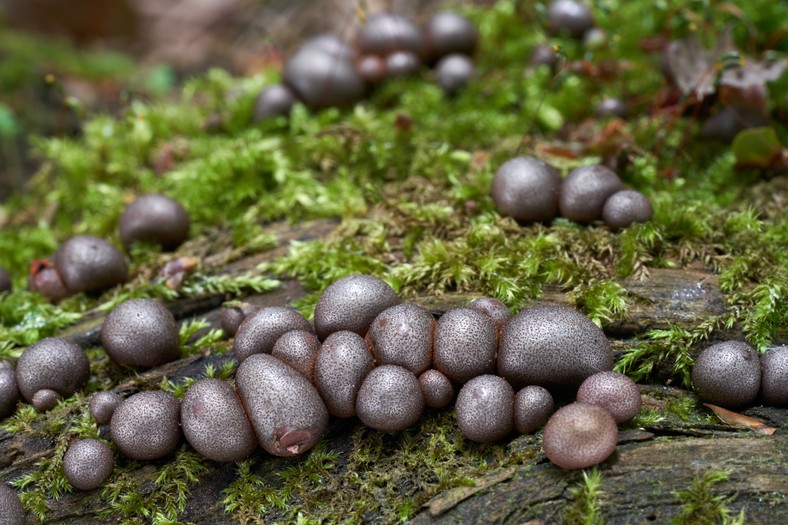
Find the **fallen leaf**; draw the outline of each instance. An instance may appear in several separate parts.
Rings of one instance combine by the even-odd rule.
[[[712,404],[704,403],[705,406],[714,412],[717,417],[723,422],[734,427],[747,428],[751,429],[758,433],[766,435],[772,435],[777,429],[769,426],[758,420],[723,408]]]
[[[424,504],[423,506],[428,508],[429,512],[432,517],[437,517],[479,492],[509,479],[514,475],[514,468],[508,468],[476,480],[476,484],[471,487],[460,487],[449,490],[441,494]]]
[[[745,89],[753,85],[761,85],[778,80],[788,67],[788,58],[771,62],[748,62],[741,67],[731,69],[724,71],[720,79],[720,84],[724,86],[728,86],[740,89]]]
[[[699,37],[695,34],[688,38],[674,41],[668,46],[667,55],[668,66],[679,90],[686,95],[694,94],[698,100],[715,92],[716,68],[717,61],[724,55],[734,50],[730,31],[728,27],[718,38],[715,49],[710,51],[703,48]]]
[[[742,130],[735,137],[732,144],[732,150],[736,158],[736,167],[768,168],[782,155],[783,147],[775,131],[772,127],[761,127]]]
[[[194,257],[185,256],[179,257],[165,264],[159,274],[165,281],[166,286],[173,290],[179,290],[186,276],[199,266],[200,260]]]

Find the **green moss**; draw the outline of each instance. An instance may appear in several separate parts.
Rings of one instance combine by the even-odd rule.
[[[589,471],[584,470],[582,473],[582,480],[575,486],[570,488],[569,492],[571,499],[571,503],[564,509],[563,516],[563,523],[566,525],[603,525],[604,521],[601,510],[600,498],[602,481],[601,474],[597,468],[594,468]]]
[[[726,497],[715,493],[715,486],[728,480],[729,476],[726,472],[710,471],[697,477],[687,490],[679,491],[675,493],[682,505],[681,513],[671,520],[672,525],[688,525],[741,524],[745,523],[744,510],[735,516],[729,506],[735,497]]]

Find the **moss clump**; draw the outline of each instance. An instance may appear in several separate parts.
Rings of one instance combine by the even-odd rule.
[[[721,524],[728,525],[741,524],[745,523],[744,509],[736,516],[728,506],[732,501],[734,497],[727,497],[713,493],[715,486],[728,480],[729,476],[726,472],[710,471],[696,477],[687,490],[676,491],[676,496],[682,504],[681,512],[671,520],[671,525],[687,525],[691,524],[706,525]]]

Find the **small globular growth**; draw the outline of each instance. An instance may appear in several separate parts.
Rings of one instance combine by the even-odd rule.
[[[761,370],[762,374],[761,383],[761,395],[763,402],[771,406],[780,407],[788,407],[788,346],[780,346],[768,349],[761,357]]]
[[[220,318],[220,322],[222,329],[228,337],[234,337],[242,322],[248,317],[254,314],[260,309],[258,306],[247,303],[243,303],[237,306],[228,306],[221,309],[219,314]]]
[[[354,274],[342,278],[329,285],[320,296],[315,307],[314,320],[316,333],[322,341],[332,333],[341,330],[349,330],[355,332],[364,337],[370,325],[376,316],[384,310],[401,302],[400,298],[388,284],[376,277],[364,274]]]
[[[49,389],[42,389],[35,392],[30,403],[38,412],[46,412],[53,409],[62,400],[62,396],[56,391]]]
[[[588,223],[602,218],[603,207],[610,196],[623,189],[623,184],[616,173],[603,165],[586,165],[571,170],[561,186],[559,201],[559,207],[561,215],[573,221],[580,223]]]
[[[309,450],[315,446],[327,429],[329,417],[328,411],[316,388],[304,376],[269,354],[253,354],[242,362],[236,374],[236,385],[246,413],[250,420],[260,446],[273,455],[286,457],[298,455]]]
[[[542,387],[534,385],[530,385],[523,388],[515,394],[514,403],[514,425],[517,432],[521,434],[530,434],[545,424],[554,411],[555,407],[553,398],[549,391]]]
[[[321,345],[316,335],[310,331],[302,330],[292,330],[282,335],[275,343],[271,353],[272,355],[293,368],[309,380],[313,382],[314,376],[315,360]]]
[[[492,319],[500,335],[500,333],[508,320],[513,316],[504,303],[496,299],[487,297],[483,297],[472,301],[468,306],[468,308],[478,311],[486,315]]]
[[[190,218],[188,213],[178,201],[167,196],[159,194],[146,194],[138,197],[125,208],[119,220],[120,239],[128,250],[134,242],[145,242],[155,244],[166,250],[174,250],[188,238],[190,225]]]
[[[7,417],[13,413],[20,398],[20,393],[17,385],[15,368],[9,361],[0,361],[0,419]]]
[[[330,415],[344,418],[356,416],[356,400],[358,392],[365,377],[373,368],[374,362],[371,354],[363,338],[354,332],[346,331],[332,333],[324,342],[317,353],[314,374],[314,383],[326,405]]]
[[[466,55],[473,55],[477,48],[479,39],[478,32],[470,20],[460,14],[449,11],[443,11],[435,14],[428,21],[424,29],[424,37],[428,55],[433,62],[453,53],[458,53]]]
[[[448,405],[454,400],[455,390],[450,380],[444,374],[433,368],[422,373],[418,378],[419,382],[426,406],[433,408],[441,408]]]
[[[627,105],[620,99],[616,98],[604,98],[597,107],[596,111],[596,115],[601,118],[614,117],[623,119],[627,117],[628,113]]]
[[[466,85],[473,77],[475,73],[475,66],[471,58],[466,55],[455,53],[446,56],[440,60],[436,66],[436,75],[438,83],[447,94],[454,94]]]
[[[151,299],[130,299],[116,306],[105,318],[101,331],[101,342],[109,357],[118,363],[129,366],[154,367],[178,358],[180,345],[179,330],[171,313],[158,301]]]
[[[634,223],[642,223],[651,220],[653,213],[653,209],[649,200],[646,196],[639,192],[634,190],[623,190],[614,193],[608,198],[603,207],[602,216],[605,223],[611,230],[616,231],[625,228]]]
[[[398,51],[408,51],[420,57],[424,52],[424,42],[421,33],[414,23],[406,17],[384,12],[373,14],[368,18],[365,25],[359,31],[357,37],[357,44],[361,53],[385,56]]]
[[[0,522],[4,525],[25,525],[26,521],[25,511],[20,499],[15,490],[5,483],[0,482]]]
[[[110,421],[115,410],[122,402],[123,398],[115,392],[105,391],[101,391],[93,395],[89,404],[89,412],[96,422],[100,425],[108,424]]]
[[[110,421],[112,440],[124,456],[134,460],[147,461],[158,459],[173,453],[180,442],[182,434],[180,423],[180,401],[171,394],[163,391],[147,391],[132,395],[117,407]]]
[[[637,413],[641,405],[641,399],[640,392],[636,384],[626,375],[612,371],[604,371],[592,375],[585,379],[577,391],[577,401],[600,406],[609,412],[618,424],[630,421]]]
[[[293,91],[283,84],[272,84],[263,89],[258,96],[256,100],[254,109],[253,120],[257,122],[280,116],[288,116],[293,106],[298,100]]]
[[[358,72],[365,81],[370,84],[378,84],[386,78],[388,73],[386,67],[385,61],[377,55],[367,54],[368,55],[363,55],[357,60],[355,65]]]
[[[388,54],[385,58],[385,65],[388,77],[400,77],[413,75],[420,69],[421,63],[417,55],[411,52],[402,50],[398,50]]]
[[[12,291],[12,281],[8,272],[4,267],[0,267],[0,293]]]
[[[575,0],[555,0],[548,5],[548,26],[550,33],[555,35],[566,33],[571,37],[575,39],[581,39],[587,31],[594,27],[594,19],[591,10],[584,4]]]
[[[44,339],[25,349],[19,359],[16,366],[16,377],[17,385],[22,395],[27,401],[32,402],[36,393],[43,390],[50,390],[56,393],[61,398],[68,397],[80,389],[86,384],[89,377],[89,361],[83,349],[75,343],[66,339],[53,337]],[[51,399],[52,395],[45,395],[45,399]]]
[[[377,364],[394,364],[402,366],[410,370],[417,375],[428,369],[432,362],[432,353],[434,333],[436,323],[431,313],[421,306],[412,304],[400,304],[388,308],[382,312],[374,319],[367,332],[366,339],[375,357]]]
[[[374,429],[386,432],[395,432],[403,430],[415,424],[421,417],[424,406],[424,398],[421,391],[418,380],[412,372],[398,365],[382,365],[373,369],[364,380],[358,393],[356,404],[356,411],[359,418],[364,424]]]
[[[609,458],[615,450],[618,438],[618,430],[614,419],[608,412],[599,406],[582,403],[572,403],[561,408],[551,416],[544,428],[542,442],[543,450],[550,461],[561,468],[573,470],[587,468],[598,464]]]
[[[31,262],[28,277],[28,288],[32,291],[39,293],[52,302],[56,303],[73,294],[66,287],[52,261],[48,259],[36,260]]]
[[[105,443],[96,439],[81,439],[71,444],[63,457],[63,471],[70,484],[80,490],[91,490],[101,487],[111,474],[114,468],[114,458],[111,448]]]
[[[692,373],[692,383],[697,394],[705,402],[728,408],[740,408],[751,404],[755,401],[760,389],[761,375],[761,361],[757,352],[748,344],[742,341],[725,341],[711,346],[702,351],[695,361]]]
[[[126,281],[128,276],[128,266],[122,253],[111,244],[99,238],[85,235],[79,235],[69,239],[63,243],[53,256],[53,263],[66,289],[72,294],[83,292],[100,292]]]
[[[501,213],[522,222],[538,222],[551,220],[558,214],[558,203],[561,180],[559,173],[553,166],[541,160],[526,156],[521,156],[509,160],[500,166],[494,176],[491,188],[491,196],[496,206]]]
[[[244,320],[239,327],[234,339],[233,351],[235,358],[241,363],[248,357],[255,354],[270,354],[277,340],[286,333],[293,330],[302,330],[312,332],[312,325],[299,313],[293,309],[285,307],[266,307],[259,310]]]
[[[226,381],[208,378],[200,380],[189,386],[181,402],[181,422],[185,438],[194,449],[202,456],[215,461],[224,462],[240,461],[253,453],[257,445],[254,432],[235,389]]]
[[[477,376],[493,373],[495,369],[497,340],[497,332],[491,317],[469,308],[457,308],[445,312],[439,319],[436,327],[433,360],[433,367],[447,376],[454,383],[462,384]]]
[[[555,70],[559,62],[559,55],[551,44],[540,44],[533,49],[530,59],[530,65],[533,67],[546,66],[551,70]]]
[[[464,437],[476,442],[487,443],[498,441],[510,433],[513,427],[514,415],[513,410],[514,392],[510,384],[501,377],[489,374],[476,377],[467,382],[459,391],[455,405],[458,425]]]

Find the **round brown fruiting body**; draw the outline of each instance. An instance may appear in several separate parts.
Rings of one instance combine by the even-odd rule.
[[[108,424],[111,420],[113,414],[116,409],[122,402],[123,398],[116,393],[108,391],[101,391],[93,395],[89,404],[89,412],[96,422],[100,425]]]
[[[32,291],[39,293],[55,304],[56,303],[73,294],[66,287],[53,262],[49,260],[38,260],[32,262],[28,279],[28,288]]]
[[[418,378],[419,383],[426,406],[433,408],[441,408],[450,404],[454,399],[455,392],[452,383],[444,374],[433,368],[422,373]]]
[[[497,331],[491,317],[469,308],[457,308],[445,312],[439,319],[436,326],[433,356],[433,367],[443,373],[454,383],[463,384],[475,377],[495,372]]]
[[[501,213],[522,222],[535,222],[552,220],[558,214],[558,203],[561,180],[559,173],[553,166],[541,160],[526,155],[508,160],[498,168],[494,176],[491,188],[491,196],[496,206]]]
[[[770,406],[781,407],[788,407],[788,346],[780,346],[769,348],[761,357],[761,397],[764,403]]]
[[[529,434],[535,431],[546,423],[555,410],[555,406],[553,398],[549,391],[541,386],[531,385],[521,389],[515,394],[514,403],[514,426],[517,432],[521,434]]]
[[[256,99],[253,117],[254,122],[262,121],[270,118],[289,115],[293,105],[297,102],[297,98],[290,88],[282,84],[272,84],[263,89]]]
[[[357,45],[362,54],[373,54],[384,56],[397,51],[408,51],[418,56],[422,56],[424,52],[424,42],[420,31],[412,21],[405,17],[388,13],[382,12],[373,15],[368,18],[365,25],[359,31],[357,37]]]
[[[16,374],[14,367],[9,361],[0,361],[0,419],[7,417],[13,413],[20,398],[20,393],[17,385]]]
[[[559,57],[552,45],[548,44],[540,44],[533,49],[530,59],[530,65],[536,67],[544,65],[553,70],[558,66]]]
[[[190,218],[188,213],[178,201],[164,195],[156,194],[146,194],[138,197],[124,209],[119,221],[120,238],[127,250],[135,242],[145,242],[158,245],[165,250],[174,250],[188,238],[190,225]]]
[[[377,364],[393,364],[402,366],[408,369],[417,376],[429,368],[432,362],[432,353],[434,334],[436,323],[431,313],[421,306],[412,304],[399,304],[386,309],[373,320],[366,335],[366,340],[375,358]]]
[[[494,375],[483,375],[474,378],[467,382],[459,391],[455,405],[458,425],[463,436],[475,442],[486,443],[498,441],[510,433],[513,427],[513,403],[515,394],[510,384],[501,377]]]
[[[323,108],[349,105],[361,99],[365,93],[366,85],[364,80],[355,69],[352,55],[342,52],[332,43],[330,48],[323,44],[312,43],[304,45],[286,61],[283,70],[283,82],[304,103],[314,108]]]
[[[377,84],[384,80],[388,74],[385,62],[382,58],[376,55],[371,55],[362,55],[356,63],[356,68],[358,72],[365,81],[371,84]]]
[[[550,33],[556,35],[565,33],[572,38],[577,39],[581,39],[587,31],[594,27],[594,21],[593,14],[587,6],[575,0],[555,0],[548,5],[548,28]]]
[[[421,66],[421,63],[417,55],[411,52],[399,50],[386,55],[384,61],[388,77],[398,77],[409,76],[417,73]]]
[[[600,406],[609,412],[618,425],[634,418],[641,406],[641,399],[640,392],[636,384],[626,375],[612,371],[604,371],[592,375],[585,379],[577,391],[576,401]]]
[[[44,339],[25,349],[16,364],[16,380],[18,388],[22,395],[28,402],[32,402],[36,392],[43,390],[52,390],[64,399],[82,388],[87,382],[89,378],[89,362],[85,353],[79,345],[66,339],[53,337]]]
[[[291,308],[281,307],[266,307],[259,310],[244,320],[239,327],[234,339],[233,351],[235,358],[240,362],[255,354],[270,354],[277,340],[286,333],[293,330],[301,330],[312,332],[312,326],[301,314]]]
[[[315,360],[321,345],[316,335],[310,331],[302,330],[292,330],[282,335],[276,342],[272,350],[271,354],[300,373],[310,381],[313,381],[314,377]]]
[[[209,378],[197,381],[189,387],[181,401],[181,423],[184,436],[189,443],[200,455],[213,461],[226,462],[240,461],[251,455],[257,447],[255,435],[241,402],[234,389],[227,381]]]
[[[362,274],[354,274],[342,278],[329,285],[320,296],[315,307],[314,318],[315,329],[318,336],[322,341],[332,333],[341,330],[350,330],[364,337],[370,325],[376,316],[384,310],[401,302],[400,298],[388,284],[374,276]]]
[[[180,401],[171,394],[163,391],[148,391],[135,394],[124,400],[116,409],[112,416],[110,424],[112,440],[124,456],[134,460],[147,461],[158,459],[172,454],[176,449],[182,436],[180,422]]]
[[[623,190],[614,193],[608,198],[603,207],[602,217],[605,223],[611,230],[616,231],[625,228],[634,223],[643,223],[651,220],[653,213],[653,209],[650,202],[646,196],[639,192],[634,190]]]
[[[231,337],[235,336],[239,327],[244,320],[255,313],[260,309],[258,306],[247,303],[243,303],[238,306],[223,307],[220,311],[220,321],[222,329],[227,336]]]
[[[0,482],[0,515],[3,525],[25,525],[26,521],[26,516],[24,508],[18,495],[11,487],[4,483]]]
[[[8,272],[4,267],[0,267],[0,293],[12,291],[12,281]]]
[[[611,195],[623,189],[623,184],[617,175],[607,167],[600,165],[586,165],[571,170],[561,186],[559,198],[559,209],[562,216],[579,223],[588,223],[602,218],[602,211],[605,203]]]
[[[739,408],[753,404],[760,390],[761,374],[761,361],[757,352],[747,343],[740,341],[725,341],[711,346],[702,351],[696,359],[692,372],[692,380],[694,388],[699,397],[705,402],[727,408]]]
[[[476,50],[479,38],[477,30],[469,20],[460,14],[448,11],[443,11],[435,14],[429,19],[424,29],[424,39],[430,60],[436,61],[452,53],[460,53],[466,55],[473,55]]]
[[[512,315],[506,305],[497,299],[485,297],[472,301],[468,306],[468,308],[478,311],[490,317],[495,325],[499,334]]]
[[[304,376],[269,354],[253,354],[242,362],[236,373],[236,385],[246,413],[251,423],[260,446],[273,455],[286,457],[298,455],[311,449],[321,438],[327,428],[329,416],[326,406],[315,387]]]
[[[614,419],[608,412],[599,406],[582,403],[572,403],[561,408],[550,417],[544,428],[542,442],[543,449],[549,460],[560,468],[569,469],[584,469],[598,464],[609,458],[615,449],[618,438],[618,430]]]
[[[100,238],[84,235],[79,235],[69,239],[61,245],[53,257],[53,263],[65,287],[70,293],[87,292],[99,292],[110,288],[127,280],[128,272],[127,264],[123,255],[117,248]]]
[[[600,371],[613,370],[613,356],[610,344],[604,333],[588,318],[575,310],[561,306],[538,306],[520,312],[507,323],[501,335],[498,352],[498,373],[517,388],[532,385],[542,386],[554,393],[564,391],[574,391],[585,378]]]
[[[346,61],[352,61],[357,58],[357,51],[351,45],[338,35],[333,33],[324,33],[307,39],[301,44],[301,49],[305,48],[315,50],[333,57]]]
[[[53,409],[62,400],[62,396],[56,391],[49,389],[42,389],[35,392],[30,402],[37,412],[46,412]]]
[[[324,341],[317,354],[314,373],[314,382],[321,397],[325,403],[330,415],[343,418],[356,416],[356,400],[358,392],[365,377],[374,367],[373,358],[363,338],[354,332],[346,331],[340,331],[332,334]]]
[[[364,380],[358,393],[356,404],[356,411],[359,418],[365,425],[377,430],[388,432],[395,432],[403,430],[415,424],[421,417],[424,406],[424,400],[418,380],[412,372],[398,365],[382,365],[373,369]]]
[[[101,487],[112,473],[114,468],[114,457],[112,451],[108,445],[98,439],[80,439],[70,445],[63,458],[63,467],[64,473],[70,484],[80,490],[92,490]]]
[[[105,318],[101,331],[101,342],[106,352],[112,360],[120,364],[130,366],[153,367],[178,359],[180,345],[179,330],[170,311],[155,299],[130,299],[116,306]]]
[[[472,79],[475,74],[475,66],[470,57],[462,54],[455,53],[446,56],[439,61],[436,66],[436,75],[438,83],[447,94],[453,94],[462,88]]]

